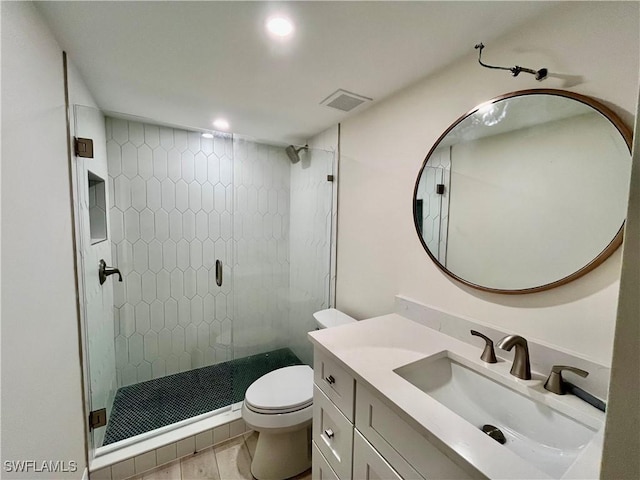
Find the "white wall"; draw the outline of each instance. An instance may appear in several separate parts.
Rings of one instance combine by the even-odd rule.
[[[565,2],[546,15],[487,46],[485,59],[497,64],[550,68],[550,77],[541,83],[525,73],[514,79],[506,72],[484,69],[477,64],[477,56],[471,45],[469,55],[432,76],[342,123],[337,307],[359,319],[393,311],[394,295],[400,293],[450,312],[477,319],[583,356],[606,365],[610,364],[620,268],[620,250],[591,273],[569,284],[549,291],[523,296],[488,294],[462,286],[440,272],[425,253],[416,235],[412,215],[413,186],[424,157],[442,132],[461,115],[476,105],[506,92],[530,88],[563,88],[599,98],[609,105],[629,124],[635,111],[639,43],[637,2]]]
[[[624,245],[623,260],[612,366],[606,422],[606,428],[602,460],[601,479],[622,479],[635,480],[640,478],[640,400],[640,333],[640,298],[637,293],[640,282],[640,103],[638,103],[635,128],[633,168],[631,176],[628,213],[625,231],[626,238]]]
[[[78,472],[57,474],[29,472],[21,475],[3,472],[3,478],[80,478],[85,467],[84,428],[73,256],[70,185],[66,138],[62,52],[31,2],[2,2],[2,334],[2,461],[21,460],[78,462]]]

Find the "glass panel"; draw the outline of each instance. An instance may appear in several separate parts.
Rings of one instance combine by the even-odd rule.
[[[331,215],[332,183],[327,180],[333,169],[333,153],[314,149],[303,149],[298,152],[299,162],[293,163],[284,148],[266,145],[243,139],[236,139],[234,143],[235,196],[236,200],[234,226],[237,253],[234,268],[234,287],[235,293],[233,335],[234,350],[237,367],[233,381],[236,401],[241,401],[248,386],[262,375],[274,369],[301,363],[312,365],[312,349],[306,337],[307,332],[314,329],[313,312],[329,307]]]
[[[301,162],[291,165],[290,237],[289,326],[289,347],[306,365],[313,366],[313,348],[306,334],[316,328],[313,313],[330,307],[330,283],[332,212],[332,198],[333,182],[328,180],[328,176],[333,176],[334,153],[318,149],[310,149],[306,154],[301,153]]]
[[[100,285],[98,277],[98,265],[102,258],[108,266],[114,265],[111,246],[111,228],[107,229],[104,207],[111,202],[111,191],[103,186],[108,174],[106,151],[105,121],[101,111],[90,107],[75,106],[73,112],[76,138],[89,138],[93,140],[94,158],[75,157],[76,211],[79,229],[78,233],[79,267],[81,272],[80,293],[82,309],[86,368],[88,373],[89,411],[105,408],[109,418],[117,386],[114,340],[114,315],[113,286],[116,276],[110,276],[104,284]],[[102,445],[106,427],[99,427],[92,430],[90,436],[93,447]]]

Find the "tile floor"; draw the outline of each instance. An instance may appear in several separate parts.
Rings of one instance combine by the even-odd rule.
[[[250,470],[251,460],[254,452],[258,433],[252,432],[241,436],[181,459],[138,476],[132,477],[128,480],[253,480]],[[311,469],[294,478],[294,480],[311,480]]]

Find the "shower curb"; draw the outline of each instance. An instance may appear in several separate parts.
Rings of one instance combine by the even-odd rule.
[[[181,429],[175,430],[163,435],[172,435],[178,439],[151,448],[144,451],[144,444],[149,443],[157,444],[158,437],[142,442],[136,446],[143,451],[130,456],[125,452],[126,448],[95,458],[91,463],[89,471],[91,480],[125,480],[176,461],[185,457],[252,432],[240,415],[240,411],[236,410],[228,413],[239,417],[212,428],[207,428],[200,432],[179,438]],[[207,422],[203,420],[182,428],[197,429],[198,424]]]

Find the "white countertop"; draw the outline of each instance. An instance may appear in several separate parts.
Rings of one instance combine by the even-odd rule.
[[[551,478],[517,455],[491,439],[480,430],[445,407],[394,372],[395,369],[445,350],[452,352],[478,367],[487,376],[561,412],[598,431],[595,438],[562,478],[597,478],[599,474],[599,463],[604,414],[572,395],[558,396],[543,389],[546,377],[532,371],[532,380],[521,380],[510,375],[511,363],[500,359],[497,364],[486,364],[479,359],[482,349],[465,343],[395,314],[390,314],[334,328],[310,332],[309,336],[314,346],[331,354],[360,382],[377,392],[386,404],[451,458],[460,457],[458,463],[468,471],[477,472],[477,477],[520,479]]]

